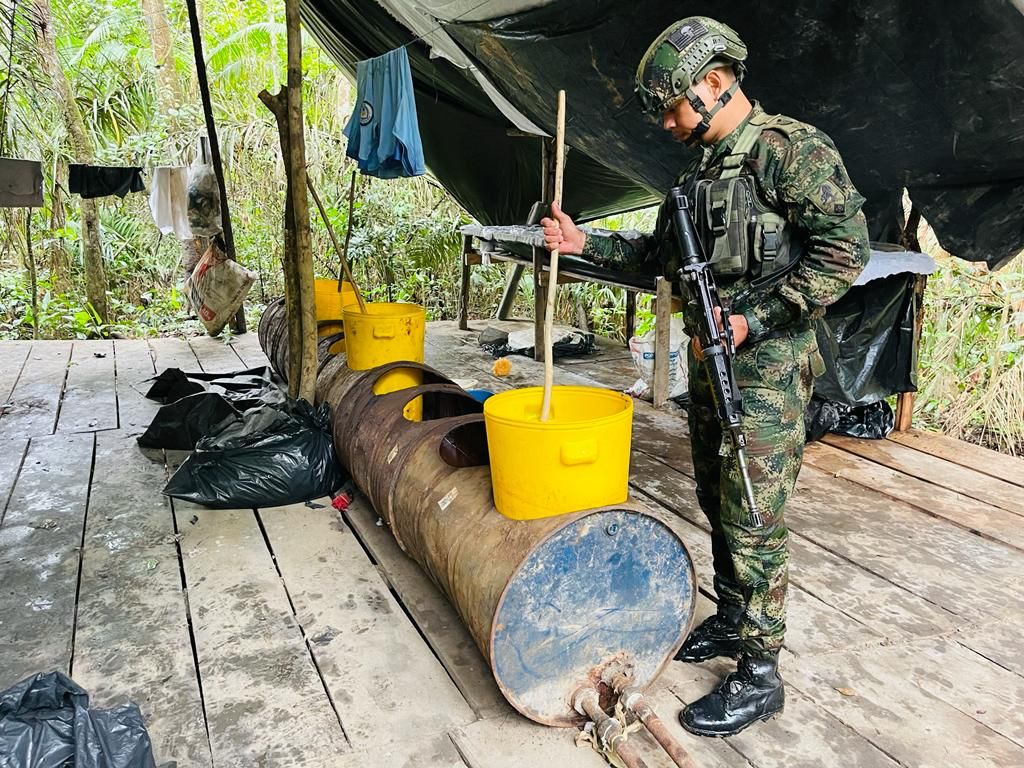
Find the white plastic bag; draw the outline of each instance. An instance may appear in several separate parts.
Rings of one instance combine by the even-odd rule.
[[[213,237],[222,232],[222,224],[220,190],[214,169],[211,164],[207,138],[203,136],[200,141],[200,149],[188,172],[187,188],[188,200],[187,206],[188,220],[192,235],[198,237]]]
[[[654,366],[656,330],[652,329],[641,337],[635,336],[630,339],[629,347],[639,378],[626,393],[651,402],[653,398]],[[671,321],[668,368],[669,372],[668,397],[672,399],[688,392],[687,347],[691,341],[684,330],[682,318],[673,316]]]
[[[257,274],[226,258],[215,245],[211,244],[185,283],[185,293],[192,307],[206,328],[210,336],[217,336],[240,307]]]

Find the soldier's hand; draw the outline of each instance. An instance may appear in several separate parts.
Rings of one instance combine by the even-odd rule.
[[[541,218],[540,224],[543,229],[545,248],[550,251],[559,250],[559,253],[581,255],[586,238],[586,234],[576,226],[570,217],[561,211],[557,203],[552,203],[551,209],[552,217]]]
[[[729,319],[732,329],[734,345],[738,349],[748,337],[749,333],[749,327],[746,318],[740,314],[730,314]],[[699,338],[695,335],[692,339],[693,350],[696,358],[699,362],[703,360],[703,349]],[[720,330],[724,332],[724,327],[720,308],[715,307],[714,312]]]
[[[746,318],[740,314],[730,314],[729,319],[732,330],[734,346],[738,349],[748,337],[749,333],[749,327]],[[724,331],[720,307],[715,307],[715,314],[720,330]]]

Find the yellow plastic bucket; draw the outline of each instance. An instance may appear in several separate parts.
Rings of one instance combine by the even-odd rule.
[[[550,419],[543,423],[539,420],[543,396],[542,387],[524,388],[498,393],[485,400],[483,406],[491,468],[493,495],[498,512],[512,519],[534,519],[625,502],[628,497],[628,481],[633,403],[631,398],[618,392],[591,387],[559,386],[553,388]]]
[[[355,290],[350,282],[344,281],[339,292],[337,280],[329,279],[316,279],[314,285],[314,296],[319,337],[331,335],[343,330],[342,321],[344,307],[357,301]],[[340,351],[344,351],[343,345]]]
[[[401,361],[424,362],[425,310],[418,305],[399,303],[367,303],[365,315],[357,304],[347,305],[343,311],[347,351],[347,365],[354,370],[368,370],[387,363]],[[411,369],[396,369],[382,376],[374,387],[375,394],[382,394],[421,385],[423,371]],[[404,407],[405,418],[414,421],[422,419],[422,398],[417,398]]]

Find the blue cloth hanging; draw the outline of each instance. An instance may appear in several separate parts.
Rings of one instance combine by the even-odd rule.
[[[413,82],[406,49],[402,47],[380,56],[357,63],[357,99],[355,109],[344,131],[348,141],[347,156],[357,160],[359,169],[363,174],[387,179],[425,174],[425,165],[416,112]]]

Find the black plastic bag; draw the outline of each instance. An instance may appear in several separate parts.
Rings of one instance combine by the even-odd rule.
[[[871,404],[853,407],[840,406],[840,415],[838,423],[832,431],[837,434],[858,438],[883,439],[887,437],[894,428],[895,416],[889,404],[884,399]]]
[[[240,410],[271,403],[283,403],[285,398],[283,391],[273,382],[271,370],[265,366],[230,373],[213,374],[186,372],[176,368],[168,368],[151,380],[153,384],[146,393],[145,397],[167,404],[187,396],[205,391],[221,395]]]
[[[88,693],[60,671],[35,674],[0,693],[0,767],[18,768],[155,768],[151,742],[138,706],[130,703],[109,709],[90,709]]]
[[[840,412],[843,406],[819,397],[812,397],[806,409],[804,418],[805,426],[805,443],[821,440],[828,433],[834,431],[840,420]]]
[[[852,287],[839,301],[829,307],[825,317],[818,321],[816,330],[818,345],[826,366],[826,373],[815,381],[815,392],[822,398],[854,407],[872,403],[899,392],[916,391],[914,320],[916,309],[913,287],[915,275],[900,273]]]
[[[315,410],[303,399],[285,405],[251,410],[243,414],[240,422],[229,422],[219,432],[207,436],[196,444],[196,451],[183,462],[162,491],[166,495],[214,508],[244,508],[278,506],[300,502],[328,495],[343,484],[346,477],[336,459],[330,427],[329,409],[326,403]]]
[[[251,409],[283,404],[288,398],[272,380],[270,368],[260,367],[229,374],[186,373],[176,368],[167,369],[152,379],[152,383],[145,397],[165,403],[138,441],[142,447],[178,450],[193,450],[200,439],[205,436],[220,432],[230,424],[240,424],[243,420],[243,413]]]
[[[229,424],[242,420],[241,412],[220,394],[209,392],[198,392],[162,406],[144,433],[137,438],[139,445],[146,448],[160,448],[172,450],[191,450],[195,448],[199,440],[209,434],[217,432]]]

